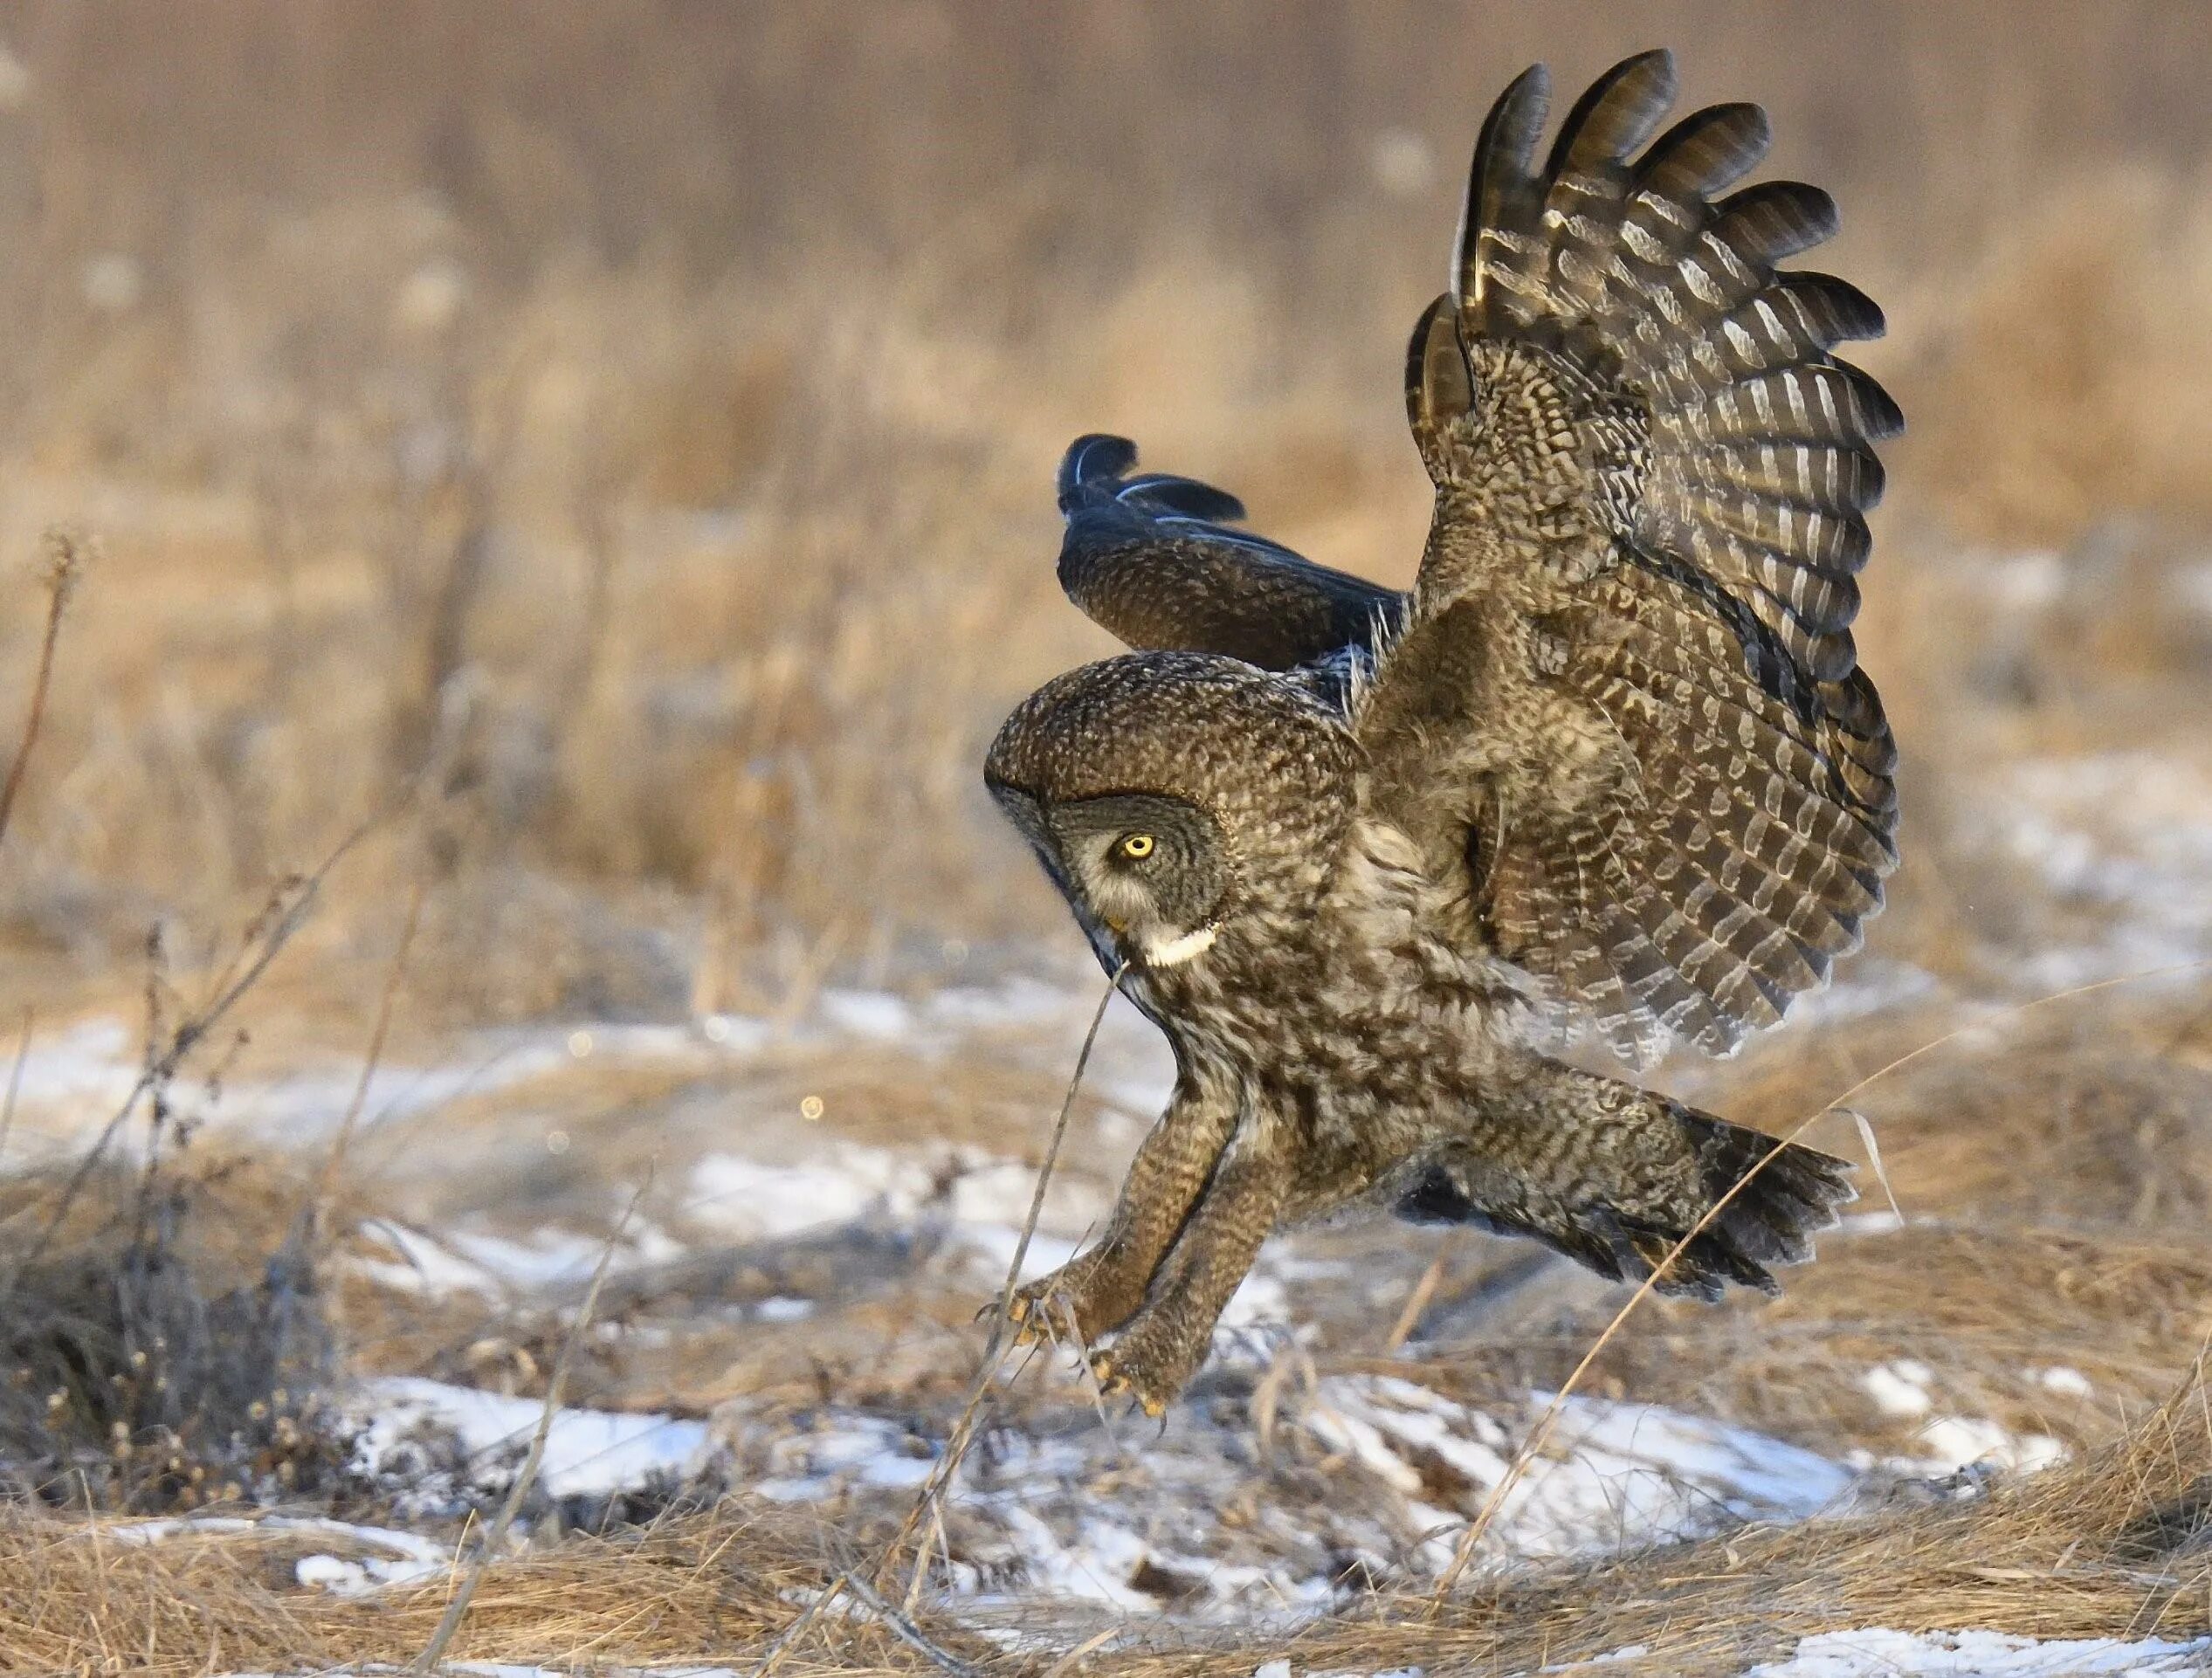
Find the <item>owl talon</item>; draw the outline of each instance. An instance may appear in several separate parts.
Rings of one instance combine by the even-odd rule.
[[[1152,1420],[1163,1419],[1168,1399],[1153,1392],[1141,1374],[1132,1377],[1115,1363],[1111,1353],[1101,1352],[1092,1356],[1089,1365],[1102,1397],[1113,1397],[1127,1393],[1136,1407]]]

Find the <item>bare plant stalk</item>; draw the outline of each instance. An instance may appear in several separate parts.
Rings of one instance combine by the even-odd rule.
[[[174,1077],[185,1059],[258,982],[307,918],[327,875],[389,814],[379,810],[347,835],[259,930],[258,943],[249,942],[252,956],[239,963],[206,1004],[178,1021],[157,1051],[150,1044],[148,1063],[115,1112],[81,1159],[63,1187],[37,1238],[10,1266],[0,1285],[0,1302],[11,1296],[24,1269],[42,1257],[105,1152],[149,1092],[156,1091]]]
[[[959,1678],[973,1678],[978,1669],[931,1642],[906,1615],[892,1608],[868,1583],[856,1573],[847,1575],[849,1590],[899,1638],[922,1654],[934,1665]]]
[[[1902,1226],[1905,1219],[1885,1166],[1877,1136],[1871,1123],[1864,1114],[1855,1109],[1836,1107],[1838,1111],[1855,1123],[1872,1170],[1884,1192],[1892,1214]]]
[[[1387,1354],[1395,1355],[1410,1337],[1440,1285],[1446,1265],[1457,1251],[1460,1244],[1456,1233],[1447,1236],[1409,1295],[1385,1340],[1384,1349]]]
[[[2001,1020],[2013,1019],[2046,1006],[2143,980],[2212,968],[2212,959],[2171,965],[2080,986],[2037,998],[1955,1028],[1892,1061],[1820,1107],[1795,1126],[1710,1207],[1695,1225],[1673,1245],[1618,1310],[1568,1377],[1462,1537],[1430,1599],[1430,1615],[1441,1608],[1510,1492],[1551,1437],[1566,1401],[1609,1342],[1686,1249],[1783,1149],[1871,1085],[1964,1035]]]
[[[33,1007],[26,1007],[24,1010],[17,1051],[12,1065],[4,1102],[0,1104],[0,1149],[3,1149],[6,1139],[11,1129],[31,1040],[35,1014]]]
[[[416,1675],[431,1674],[438,1667],[466,1613],[481,1579],[501,1545],[541,1468],[553,1422],[559,1410],[571,1362],[591,1317],[616,1249],[652,1179],[649,1167],[603,1244],[589,1289],[567,1333],[548,1379],[545,1401],[527,1457],[490,1527],[486,1529],[469,1571],[451,1599],[431,1638],[410,1670]]]
[[[325,1160],[308,1207],[305,1233],[310,1241],[327,1217],[352,1136],[358,1124],[374,1076],[381,1063],[398,994],[403,984],[425,897],[425,884],[418,876],[410,888],[408,904],[398,942],[379,998],[378,1007],[362,1069]]]
[[[1127,969],[1126,962],[1114,971],[1090,1021],[1040,1167],[1036,1187],[998,1299],[992,1329],[968,1398],[942,1454],[875,1570],[879,1576],[889,1569],[908,1537],[926,1516],[933,1516],[973,1440],[990,1385],[1001,1365],[1013,1324],[1011,1310],[1023,1268],[1041,1214],[1049,1183],[1065,1136],[1075,1100],[1105,1014]],[[917,1578],[927,1562],[927,1545],[917,1561]],[[913,1600],[918,1586],[910,1584],[908,1600]],[[769,1664],[764,1663],[760,1678],[766,1678]]]
[[[3,784],[0,782],[0,838],[4,836],[46,709],[60,627],[69,601],[82,574],[83,561],[77,540],[65,531],[56,529],[47,532],[45,579],[49,604],[28,712],[18,746]]]
[[[751,1678],[769,1678],[788,1651],[831,1603],[847,1591],[855,1579],[852,1571],[842,1572],[816,1596],[789,1626],[772,1640],[761,1662],[755,1669]]]

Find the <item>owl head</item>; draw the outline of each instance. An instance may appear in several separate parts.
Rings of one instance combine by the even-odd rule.
[[[1001,730],[987,760],[986,785],[1028,841],[1109,966],[1123,959],[1157,970],[1200,959],[1243,914],[1292,906],[1320,884],[1351,748],[1341,725],[1326,707],[1242,662],[1206,655],[1143,652],[1085,667],[1053,680],[1020,705]]]

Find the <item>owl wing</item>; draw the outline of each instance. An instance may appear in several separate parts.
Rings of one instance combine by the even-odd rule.
[[[1062,460],[1058,499],[1067,522],[1058,573],[1066,594],[1085,614],[1134,650],[1212,652],[1278,671],[1327,657],[1348,646],[1370,647],[1379,627],[1395,628],[1402,618],[1404,595],[1311,562],[1292,550],[1234,526],[1245,512],[1237,498],[1202,483],[1163,474],[1129,475],[1138,456],[1134,444],[1119,437],[1092,434],[1075,440]]]
[[[1871,378],[1828,353],[1838,340],[1878,335],[1880,311],[1845,282],[1774,265],[1834,231],[1833,202],[1814,187],[1776,182],[1715,199],[1764,155],[1768,127],[1758,107],[1732,104],[1697,112],[1642,151],[1674,99],[1671,59],[1656,52],[1622,63],[1583,95],[1540,168],[1533,161],[1548,99],[1540,65],[1515,80],[1488,116],[1474,157],[1452,288],[1423,316],[1408,357],[1409,416],[1437,493],[1434,520],[1403,632],[1384,648],[1353,719],[1374,765],[1366,799],[1423,847],[1430,870],[1461,888],[1471,936],[1531,973],[1563,1023],[1591,1024],[1623,1058],[1643,1062],[1676,1037],[1725,1055],[1856,946],[1896,861],[1893,740],[1849,634],[1882,473],[1870,443],[1901,429],[1899,412]]]

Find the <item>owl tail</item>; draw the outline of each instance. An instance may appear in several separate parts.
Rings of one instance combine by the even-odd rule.
[[[1657,1292],[1717,1299],[1727,1283],[1778,1292],[1771,1268],[1808,1260],[1814,1232],[1836,1223],[1839,1207],[1856,1198],[1848,1162],[1722,1119],[1634,1086],[1547,1063],[1547,1076],[1513,1092],[1509,1108],[1494,1097],[1478,1103],[1467,1132],[1417,1163],[1396,1203],[1397,1214],[1418,1222],[1468,1222],[1499,1234],[1532,1236],[1609,1279],[1642,1282],[1687,1239],[1657,1284]]]

